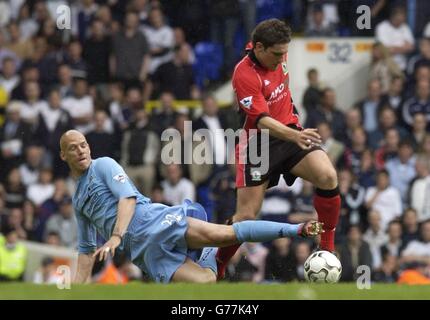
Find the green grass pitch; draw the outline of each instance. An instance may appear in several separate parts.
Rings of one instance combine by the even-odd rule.
[[[226,283],[220,283],[212,285],[180,284],[170,284],[166,285],[142,283],[133,283],[121,286],[105,285],[72,285],[70,290],[61,290],[54,286],[14,283],[8,284],[2,283],[0,287],[0,299],[57,299],[62,300],[85,299],[110,299],[179,300],[266,300],[327,299],[342,300],[405,299],[417,300],[430,299],[430,286],[411,286],[391,284],[372,284],[371,289],[357,289],[356,283],[344,283],[332,285],[320,284],[291,283],[287,284],[265,284],[243,283],[236,284]]]

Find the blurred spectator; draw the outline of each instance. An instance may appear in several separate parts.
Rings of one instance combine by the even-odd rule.
[[[155,132],[156,132],[160,137],[164,130],[170,127],[174,127],[175,119],[177,114],[174,108],[174,100],[175,98],[171,92],[166,91],[166,92],[161,93],[160,98],[160,105],[158,108],[154,109],[151,118],[151,125]]]
[[[364,214],[364,210],[365,188],[358,184],[356,176],[354,176],[350,170],[343,169],[338,172],[339,185],[339,189],[341,197],[341,203],[342,205],[338,225],[336,228],[336,241],[339,243],[344,242],[347,232],[349,225],[358,225],[358,224],[364,228],[367,222],[367,220]]]
[[[198,99],[200,95],[199,90],[195,83],[192,65],[188,62],[190,54],[189,47],[185,45],[181,45],[175,48],[173,60],[161,64],[146,84],[145,89],[145,95],[146,99],[155,98],[159,97],[161,92],[171,91],[177,99],[182,100]]]
[[[5,36],[3,30],[0,30],[0,68],[4,67],[3,66],[3,60],[8,57],[14,60],[15,62],[15,64],[18,68],[21,64],[21,61],[15,53],[7,48],[6,47],[6,41]],[[0,69],[1,72],[3,70],[1,69]]]
[[[184,46],[188,49],[188,57],[187,55],[188,60],[186,62],[191,65],[194,64],[196,58],[195,57],[192,46],[187,42],[186,37],[186,36],[183,29],[179,27],[175,27],[173,30],[174,34],[174,44],[175,48],[181,47]],[[254,25],[251,27],[254,28]]]
[[[95,113],[93,118],[94,128],[86,134],[86,138],[90,146],[92,158],[96,159],[104,156],[113,158],[117,160],[119,159],[119,143],[114,133],[106,129],[106,125],[108,121],[108,116],[104,110],[97,110]]]
[[[260,243],[244,243],[239,249],[237,253],[230,263],[234,265],[234,273],[232,281],[251,281],[256,283],[261,282],[264,278],[265,267],[265,263],[266,257],[268,253],[268,249]],[[233,266],[230,265],[229,268],[231,270]]]
[[[60,280],[61,282],[61,277],[56,271],[56,266],[53,258],[49,257],[44,257],[41,262],[40,268],[34,273],[33,279],[33,283],[38,284],[55,284],[59,283]]]
[[[340,141],[344,143],[345,147],[346,146],[351,144],[353,131],[357,128],[361,128],[362,124],[362,119],[360,110],[356,108],[351,108],[345,111],[345,120],[346,128],[345,133],[343,137]]]
[[[416,164],[417,172],[419,172],[420,177],[414,181],[411,185],[410,194],[410,204],[412,208],[416,210],[418,221],[421,222],[430,219],[430,163],[429,159],[421,155],[416,158]]]
[[[423,140],[420,146],[419,147],[418,152],[424,156],[429,160],[430,160],[430,134],[426,134],[426,135]]]
[[[390,106],[396,111],[397,115],[399,114],[400,106],[402,105],[403,101],[404,81],[403,77],[399,76],[393,76],[389,84],[388,91],[386,91],[384,96],[383,97],[384,103],[389,103]]]
[[[60,237],[62,246],[73,248],[77,247],[77,222],[75,217],[73,208],[72,203],[72,199],[69,197],[65,197],[59,204],[59,211],[53,215],[47,220],[45,230],[45,234],[44,239],[46,239],[48,234],[53,231],[57,233]]]
[[[17,87],[20,81],[20,77],[17,73],[15,62],[12,58],[8,57],[7,57],[3,59],[2,72],[0,76],[0,87],[4,88],[4,89],[7,93],[7,94],[9,98],[11,94],[13,89]]]
[[[280,179],[278,185],[275,186],[266,191],[262,204],[260,211],[261,219],[265,220],[281,222],[289,222],[289,216],[293,210],[294,200],[294,196],[292,192],[288,187],[283,179]]]
[[[27,257],[28,255],[26,247],[18,241],[18,235],[15,229],[11,228],[3,229],[3,233],[5,237],[5,243],[0,245],[0,281],[23,281],[23,278],[27,262]]]
[[[18,168],[14,168],[9,171],[6,182],[4,186],[5,199],[5,203],[7,208],[21,208],[24,203],[26,195],[26,186],[22,183],[20,173]]]
[[[365,149],[361,154],[359,171],[357,175],[359,185],[365,188],[367,188],[375,185],[376,168],[375,164],[375,160],[373,152],[369,149]]]
[[[55,187],[52,182],[53,176],[51,168],[43,168],[40,172],[39,178],[39,182],[34,184],[30,185],[27,191],[27,198],[31,201],[38,206],[42,204],[46,200],[52,197],[55,191]]]
[[[311,246],[309,242],[305,241],[300,241],[295,243],[293,247],[294,249],[294,267],[293,272],[294,280],[303,281],[305,280],[304,275],[304,263],[311,253]]]
[[[386,104],[381,107],[378,113],[378,126],[375,131],[372,132],[369,136],[369,145],[372,149],[376,149],[380,147],[383,143],[385,134],[389,129],[393,128],[398,131],[401,138],[405,138],[408,136],[408,132],[402,127],[398,125],[396,113],[394,109],[390,106]]]
[[[160,184],[155,184],[157,185],[154,185],[151,191],[150,197],[153,203],[160,203],[164,204],[168,206],[172,206],[172,204],[170,203],[164,198],[163,189]]]
[[[119,82],[114,82],[109,85],[109,95],[110,93],[109,101],[110,99],[108,110],[109,110],[109,114],[111,118],[114,122],[114,127],[118,127],[122,131],[128,128],[129,123],[128,122],[131,115],[130,111],[127,107],[125,101],[124,86]]]
[[[345,147],[341,142],[333,138],[331,129],[328,123],[322,122],[318,124],[317,128],[322,140],[321,146],[331,160],[333,164],[336,164],[341,156],[343,155]]]
[[[27,238],[28,233],[26,229],[24,227],[24,218],[23,211],[20,206],[19,208],[12,208],[9,212],[9,213],[2,226],[2,230],[8,230],[13,229],[19,239],[26,240]]]
[[[413,35],[410,28],[406,23],[406,13],[404,8],[400,7],[394,7],[391,12],[389,20],[386,20],[378,24],[376,27],[375,35],[378,41],[387,46],[391,54],[393,54],[393,58],[403,72],[406,68],[406,55],[413,51],[415,42]]]
[[[25,187],[27,187],[32,184],[37,183],[39,176],[40,170],[42,166],[42,159],[44,150],[39,146],[35,145],[31,145],[26,148],[25,154],[26,154],[25,158],[25,162],[19,166],[19,169],[21,180]]]
[[[136,112],[136,120],[127,131],[125,131],[122,142],[122,149],[121,160],[129,177],[144,194],[149,194],[152,189],[156,175],[156,167],[160,154],[160,143],[156,133],[152,131],[149,125],[149,120],[146,111],[142,108]]]
[[[388,237],[385,231],[382,227],[381,222],[381,214],[375,210],[371,210],[368,214],[369,227],[366,231],[363,236],[363,240],[366,241],[369,246],[372,256],[372,264],[373,262],[372,269],[378,269],[382,261],[381,254],[381,246],[386,243],[389,238]]]
[[[288,189],[283,178],[280,183],[284,184],[284,193],[287,194],[290,201],[289,205],[294,207],[290,208],[290,212],[287,217],[289,223],[302,223],[313,219],[317,220],[317,215],[315,210],[313,206],[314,190],[313,186],[308,180],[303,180],[302,187],[299,193],[293,196],[292,191]],[[275,203],[274,206],[278,206]]]
[[[406,100],[401,107],[401,113],[403,122],[409,127],[411,127],[413,123],[413,118],[416,113],[421,113],[425,114],[428,123],[430,120],[430,81],[422,80],[417,83],[416,92],[414,96]]]
[[[381,146],[375,152],[375,160],[376,168],[381,169],[385,167],[385,163],[390,160],[393,159],[397,156],[400,142],[400,136],[399,131],[395,128],[391,128],[385,131],[384,140],[381,141]]]
[[[288,238],[280,238],[273,241],[265,260],[265,280],[268,281],[286,282],[291,281],[295,278],[293,268],[294,270],[294,255],[291,251],[291,240]]]
[[[427,122],[426,115],[423,113],[416,113],[413,118],[412,129],[411,135],[413,146],[415,150],[422,144],[427,133]]]
[[[424,65],[419,65],[415,70],[414,76],[413,77],[408,79],[405,86],[406,87],[403,92],[403,96],[406,98],[410,98],[416,95],[418,83],[421,82],[429,82],[430,80],[430,66]]]
[[[179,164],[171,164],[166,167],[166,178],[161,184],[163,188],[163,193],[166,200],[173,205],[180,205],[186,199],[193,201],[195,201],[195,187],[190,180],[187,179],[182,176],[182,170]]]
[[[219,172],[214,175],[210,182],[210,195],[213,202],[213,211],[212,222],[216,223],[223,224],[234,214],[236,207],[236,182],[235,178],[236,170],[234,164],[229,164],[223,170]]]
[[[138,29],[138,15],[134,12],[128,12],[125,17],[124,28],[119,32],[113,36],[112,50],[113,50],[110,60],[110,72],[118,81],[124,81],[126,85],[135,84],[146,80],[150,61],[149,54],[149,46],[146,38]]]
[[[86,62],[88,69],[88,80],[90,84],[108,83],[109,77],[109,57],[111,50],[111,42],[110,38],[107,34],[104,26],[101,20],[96,19],[92,21],[91,28],[91,36],[84,42],[83,49],[83,57]]]
[[[120,31],[120,25],[119,21],[122,21],[122,17],[120,18],[117,20],[112,18],[112,10],[110,6],[101,4],[103,5],[100,5],[98,10],[96,13],[94,20],[100,20],[103,24],[105,30],[107,34],[112,35]],[[114,15],[120,15],[122,16],[122,13],[118,12],[114,12]],[[116,2],[116,4],[121,5],[121,2]]]
[[[425,263],[428,267],[430,264],[430,221],[429,220],[422,222],[420,229],[420,240],[414,240],[410,241],[402,253],[401,263],[408,265],[415,263]]]
[[[48,101],[48,105],[40,111],[37,128],[34,135],[37,142],[45,147],[46,151],[44,159],[53,169],[53,173],[55,177],[64,177],[68,175],[68,169],[64,162],[59,158],[60,150],[58,141],[63,133],[73,128],[73,124],[69,113],[61,108],[62,104],[60,92],[58,89],[53,89],[49,92]]]
[[[377,175],[376,182],[376,186],[368,188],[366,192],[365,201],[365,205],[369,210],[373,210],[378,211],[381,215],[381,227],[384,232],[389,222],[390,221],[399,217],[402,211],[402,206],[400,194],[398,190],[390,185],[390,176],[387,170],[380,170]]]
[[[403,79],[403,74],[399,67],[393,59],[387,47],[380,42],[376,42],[372,47],[372,55],[371,59],[370,73],[369,78],[379,80],[381,87],[380,89],[382,93],[387,93],[394,78],[398,77]]]
[[[66,53],[65,63],[69,65],[71,72],[73,78],[88,78],[88,69],[87,62],[83,59],[82,54],[83,49],[81,44],[82,43],[75,39],[70,42],[68,46],[67,55]],[[99,57],[101,62],[103,57]]]
[[[422,65],[430,66],[430,38],[422,38],[419,43],[419,52],[411,57],[409,59],[406,72],[409,77],[411,77],[414,75],[417,68],[418,67]]]
[[[405,246],[402,241],[402,223],[398,220],[394,220],[389,223],[387,232],[388,234],[388,240],[381,247],[381,256],[382,258],[388,255],[399,257],[401,253]]]
[[[41,98],[41,91],[39,83],[35,81],[29,81],[24,84],[24,90],[25,98],[22,104],[21,111],[20,115],[22,120],[27,123],[31,126],[33,131],[35,130],[40,113],[42,109],[48,108],[47,102]]]
[[[382,105],[382,97],[381,84],[379,80],[375,79],[369,81],[367,88],[367,97],[363,100],[357,103],[356,107],[359,109],[362,115],[363,127],[368,134],[374,132],[378,127],[378,116],[380,112]]]
[[[76,5],[72,7],[72,33],[78,36],[79,40],[82,42],[88,37],[89,29],[91,23],[96,13],[98,8],[98,4],[93,0],[80,0]]]
[[[70,115],[74,124],[74,128],[85,134],[91,129],[91,121],[93,117],[94,109],[94,105],[92,97],[88,93],[88,88],[87,81],[82,78],[75,78],[73,85],[73,95],[69,97],[63,99],[61,104],[63,109],[67,111]]]
[[[36,21],[32,18],[30,10],[30,6],[28,2],[24,2],[21,6],[19,10],[18,18],[17,20],[23,39],[28,39],[35,35],[38,29],[38,25]]]
[[[60,64],[58,67],[58,73],[57,71],[58,81],[58,90],[62,99],[73,95],[73,83],[72,72],[70,66],[66,64]]]
[[[151,56],[149,67],[149,74],[153,74],[157,70],[159,66],[172,60],[173,59],[174,37],[173,29],[166,23],[163,11],[159,8],[155,7],[150,10],[148,19],[149,25],[143,26],[142,30],[148,42]]]
[[[350,169],[354,174],[358,174],[360,170],[360,161],[363,153],[367,148],[367,136],[365,131],[362,127],[358,127],[353,130],[351,138],[352,137],[351,146],[346,148],[344,152],[343,156],[340,160],[340,166]]]
[[[341,281],[355,281],[359,274],[356,273],[357,267],[361,265],[365,265],[371,268],[373,264],[372,259],[372,255],[369,246],[363,239],[361,231],[359,227],[355,225],[351,225],[349,229],[347,238],[346,242],[339,245],[338,250],[340,256],[340,260],[342,265],[342,272]]]
[[[332,37],[337,35],[336,29],[336,25],[331,22],[330,20],[325,18],[325,16],[322,5],[317,3],[311,7],[310,20],[306,27],[305,36],[310,37]]]
[[[397,281],[398,277],[398,261],[396,257],[392,255],[388,254],[387,253],[384,257],[383,255],[383,260],[380,269],[372,273],[372,280],[376,282],[387,283],[394,283]]]
[[[307,71],[308,86],[305,91],[303,97],[303,105],[307,113],[311,112],[320,104],[321,94],[322,94],[321,89],[321,85],[319,81],[319,74],[317,69],[312,68]]]
[[[405,247],[410,241],[417,240],[419,239],[419,226],[417,214],[416,210],[411,208],[407,208],[404,212],[402,216],[403,231],[402,234],[402,241]]]
[[[13,21],[8,24],[9,40],[6,47],[12,51],[21,59],[25,59],[30,58],[33,52],[33,44],[31,39],[25,38],[21,36],[21,31],[17,22]],[[15,62],[17,61],[12,60]]]
[[[133,10],[137,12],[139,17],[139,23],[141,26],[146,25],[148,24],[149,10],[150,12],[151,5],[151,1],[145,0],[131,0],[129,4],[129,9]]]
[[[210,23],[210,38],[212,42],[216,42],[222,44],[224,53],[223,62],[223,72],[226,76],[233,70],[236,60],[234,46],[234,37],[239,23],[240,15],[239,0],[210,0],[208,3],[208,12],[212,13],[209,15]]]
[[[405,140],[400,143],[397,157],[394,158],[386,162],[386,168],[389,173],[390,177],[390,183],[392,187],[396,188],[399,192],[401,196],[403,203],[406,203],[410,181],[414,178],[416,174],[415,167],[415,163],[416,159],[414,155],[412,146],[409,141]]]
[[[31,137],[31,133],[30,128],[27,124],[20,120],[21,103],[13,101],[8,104],[6,111],[6,120],[0,128],[0,147],[1,151],[0,158],[0,181],[4,181],[5,178],[9,170],[21,162],[24,152],[25,147],[29,144]]]
[[[58,233],[54,231],[50,232],[49,232],[44,242],[46,244],[52,246],[57,246],[57,247],[61,245],[61,241],[60,237]]]
[[[331,88],[325,88],[322,92],[321,104],[317,106],[315,110],[313,110],[308,114],[306,123],[305,127],[315,128],[320,122],[325,122],[329,123],[333,131],[334,138],[338,140],[342,140],[344,136],[345,132],[345,118],[342,112],[336,108],[336,98],[335,91]]]

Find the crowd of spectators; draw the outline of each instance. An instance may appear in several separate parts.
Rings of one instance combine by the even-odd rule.
[[[161,164],[160,157],[164,142],[161,135],[172,130],[178,132],[184,145],[192,139],[186,121],[192,121],[192,129],[239,129],[241,124],[235,105],[220,108],[210,91],[212,83],[199,84],[196,80],[196,44],[205,41],[219,42],[223,49],[222,76],[229,77],[256,22],[274,16],[289,21],[296,34],[307,36],[374,36],[367,93],[364,99],[339,108],[336,101],[336,90],[321,83],[318,69],[305,70],[310,84],[303,97],[303,107],[308,115],[304,122],[306,127],[317,127],[323,139],[322,146],[338,169],[342,208],[336,239],[345,282],[355,279],[357,265],[371,265],[374,281],[401,282],[403,270],[414,270],[428,277],[430,268],[430,46],[430,26],[427,21],[430,5],[427,1],[415,1],[417,7],[405,9],[406,1],[359,1],[193,0],[65,1],[0,1],[0,4],[0,249],[0,279],[22,279],[25,266],[26,248],[19,243],[19,239],[72,248],[76,246],[76,226],[71,201],[75,185],[59,155],[59,137],[68,129],[76,128],[86,135],[94,158],[109,156],[121,163],[138,188],[155,202],[177,205],[185,199],[197,200],[206,208],[210,221],[224,223],[235,210],[235,165],[224,165],[231,155],[222,138],[206,141],[213,152],[215,164]],[[303,280],[303,262],[315,247],[314,242],[279,239],[271,243],[243,245],[228,269],[228,279],[232,281],[282,281]],[[299,223],[317,216],[312,204],[313,185],[299,179],[291,188],[281,183],[268,191],[261,210],[261,219]],[[143,277],[122,255],[94,269],[95,281],[120,283]],[[350,8],[367,3],[372,9],[372,29],[357,30]],[[54,259],[46,257],[34,278],[37,283],[56,282]],[[71,30],[57,28],[55,8],[62,3],[71,6]],[[187,100],[199,101],[200,108],[189,108]],[[146,109],[149,100],[157,101],[157,109]],[[4,263],[14,257],[21,263]],[[182,107],[177,107],[177,99],[184,102]]]

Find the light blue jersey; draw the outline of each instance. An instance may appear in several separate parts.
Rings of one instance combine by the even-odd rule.
[[[118,202],[123,198],[135,197],[137,201],[136,205],[151,203],[150,199],[142,195],[128,178],[123,169],[115,160],[107,157],[92,160],[90,167],[77,181],[77,188],[73,198],[73,205],[76,215],[78,223],[78,249],[80,253],[89,253],[96,250],[96,239],[97,231],[106,241],[110,238],[116,222]]]
[[[118,249],[123,251],[130,260],[155,281],[160,282],[169,282],[175,272],[184,262],[187,257],[197,259],[196,252],[188,249],[185,238],[185,234],[188,227],[186,216],[193,217],[202,220],[207,220],[206,212],[202,206],[187,200],[181,205],[175,206],[168,206],[157,203],[152,203],[150,199],[142,195],[128,178],[122,167],[114,160],[107,157],[92,160],[90,167],[77,181],[77,188],[72,200],[78,223],[78,249],[79,253],[87,254],[96,251],[96,236],[98,232],[106,241],[111,237],[117,218],[117,209],[119,200],[123,198],[135,197],[137,201],[135,211],[123,239]]]

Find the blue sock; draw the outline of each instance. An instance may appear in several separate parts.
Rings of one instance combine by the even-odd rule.
[[[218,249],[217,247],[207,247],[203,248],[202,253],[199,260],[196,262],[203,268],[208,268],[212,270],[216,275],[217,273],[217,269],[216,256]]]
[[[237,238],[240,243],[245,242],[263,242],[273,240],[278,238],[287,237],[297,237],[300,224],[294,224],[280,223],[268,221],[243,221],[232,224]]]

